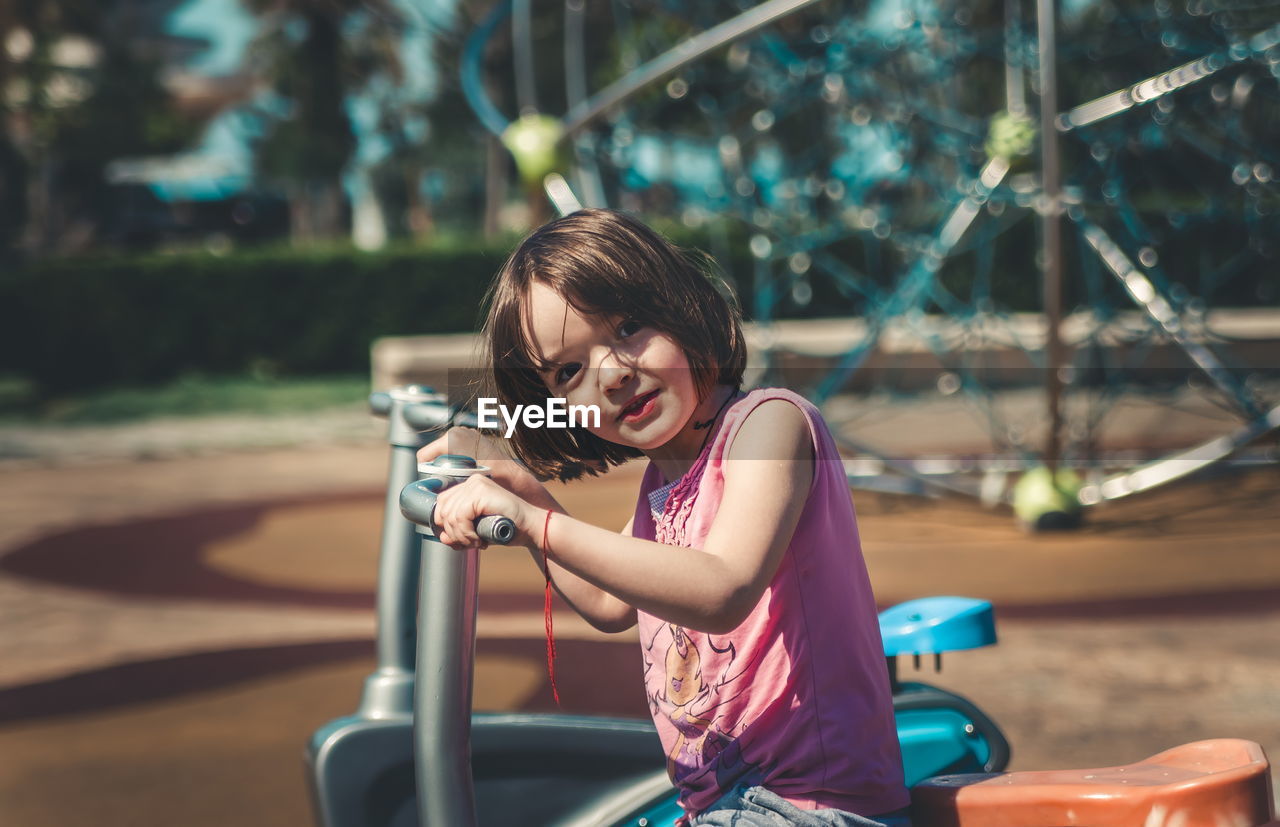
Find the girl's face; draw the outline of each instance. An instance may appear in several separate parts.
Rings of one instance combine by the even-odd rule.
[[[600,427],[589,429],[602,439],[646,451],[666,445],[678,436],[698,407],[695,383],[684,349],[671,336],[623,317],[582,316],[551,288],[535,281],[528,294],[526,322],[536,358],[547,364],[541,375],[553,395],[566,398],[569,405],[597,405],[600,410]]]

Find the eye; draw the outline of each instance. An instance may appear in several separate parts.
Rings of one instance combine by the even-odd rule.
[[[624,320],[618,327],[617,332],[618,338],[628,338],[641,330],[645,326],[641,323],[633,319]]]
[[[557,369],[554,375],[554,380],[557,385],[563,384],[571,379],[579,370],[581,366],[577,363],[568,363]]]

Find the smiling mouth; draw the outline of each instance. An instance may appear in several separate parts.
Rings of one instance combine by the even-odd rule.
[[[657,395],[658,391],[655,390],[636,397],[623,408],[619,415],[618,419],[624,419],[639,412]]]

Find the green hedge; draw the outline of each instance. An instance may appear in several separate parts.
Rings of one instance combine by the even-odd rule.
[[[477,330],[483,294],[515,239],[494,246],[460,243],[363,253],[347,249],[243,251],[226,257],[198,254],[46,259],[19,268],[0,263],[0,377],[20,377],[45,396],[105,386],[144,385],[163,382],[185,373],[310,375],[367,372],[371,342],[381,336]],[[940,275],[941,285],[961,303],[989,294],[1003,310],[1024,311],[1040,308],[1040,276],[1032,264],[1036,241],[1033,222],[1026,220],[1005,234],[985,265],[973,249],[950,257]],[[772,312],[783,319],[867,313],[869,299],[826,278],[812,279],[812,300],[801,306],[790,300],[792,278],[784,255],[758,271],[747,250],[747,234],[739,230],[721,244],[722,264],[751,316],[755,291],[766,289],[781,300]],[[1189,270],[1168,275],[1214,306],[1276,305],[1278,281],[1261,260],[1213,286],[1197,281],[1194,254],[1170,255],[1169,262]],[[1102,273],[1095,257],[1068,244],[1065,265],[1073,275],[1066,290],[1066,306],[1101,301],[1118,308],[1133,307],[1116,282]],[[852,240],[832,245],[826,252],[871,276],[884,298],[905,265],[895,251]],[[673,233],[677,243],[716,251],[706,234]],[[1222,246],[1238,242],[1237,235],[1224,231],[1200,242]],[[974,246],[985,249],[994,239],[975,236]],[[1090,277],[1098,286],[1086,291]]]
[[[0,278],[0,373],[24,377],[45,394],[112,385],[160,383],[188,371],[221,374],[264,370],[294,375],[368,371],[371,340],[379,336],[474,330],[483,294],[506,251],[492,248],[461,247],[440,249],[403,249],[371,254],[344,250],[303,253],[285,250],[218,257],[202,254],[50,259],[7,270]]]
[[[16,266],[0,261],[0,376],[18,377],[30,383],[39,395],[55,395],[101,387],[151,385],[191,373],[226,375],[250,372],[298,376],[368,372],[370,344],[380,336],[474,331],[479,328],[482,299],[493,276],[517,239],[490,244],[462,241],[428,247],[406,246],[370,254],[346,248],[244,250],[225,256],[197,253],[50,258]],[[679,239],[679,243],[705,246],[704,238]],[[744,258],[735,264],[744,272],[749,267]]]

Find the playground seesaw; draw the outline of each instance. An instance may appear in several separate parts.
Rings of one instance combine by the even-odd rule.
[[[473,459],[449,454],[419,468],[415,454],[426,433],[460,420],[441,396],[424,388],[410,387],[372,396],[373,410],[387,417],[391,456],[377,593],[377,668],[367,679],[357,712],[322,725],[312,736],[306,755],[317,820],[324,827],[523,825],[667,827],[680,815],[656,732],[649,721],[559,714],[474,714],[471,709],[479,551],[455,551],[435,541],[431,526],[435,495],[472,474],[485,472]],[[907,781],[913,792],[913,821],[925,827],[1275,827],[1270,769],[1261,747],[1249,741],[1223,739],[1183,745],[1131,765],[1092,770],[1004,773],[1010,746],[995,723],[969,700],[932,685],[898,680],[898,655],[934,655],[995,644],[994,615],[990,603],[965,598],[936,597],[902,603],[879,615]],[[498,544],[514,536],[506,519],[496,515],[477,523],[484,536]]]

